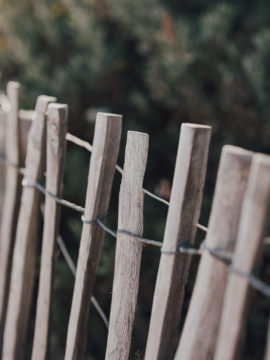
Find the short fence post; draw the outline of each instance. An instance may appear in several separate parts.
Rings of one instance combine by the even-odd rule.
[[[93,149],[90,164],[84,219],[78,260],[77,265],[76,276],[69,322],[65,355],[65,359],[80,360],[83,358],[89,313],[91,297],[97,269],[101,254],[104,236],[104,230],[95,222],[98,217],[107,213],[110,197],[112,184],[119,148],[121,134],[122,116],[112,114],[98,113],[96,123],[93,145]]]
[[[27,149],[28,137],[30,129],[32,124],[34,111],[32,110],[20,110],[19,112],[20,126],[20,147],[21,155],[22,159],[21,159],[24,164],[25,161],[26,153]],[[24,116],[29,113],[28,117]]]
[[[235,269],[247,274],[251,273],[258,255],[264,246],[263,242],[269,208],[270,192],[270,156],[256,154],[253,158],[246,193],[244,198],[237,240],[232,265],[232,270]],[[241,345],[243,325],[248,303],[248,292],[250,288],[248,279],[231,272],[229,275],[224,300],[221,320],[219,330],[216,350],[214,360],[232,360],[238,358],[239,350]]]
[[[269,318],[268,327],[268,332],[266,346],[266,350],[264,360],[270,360],[270,320]]]
[[[49,331],[51,307],[53,277],[55,253],[55,245],[58,234],[59,224],[60,207],[53,198],[47,193],[45,203],[44,220],[44,224],[42,244],[41,263],[38,295],[34,337],[32,356],[32,360],[44,360],[48,358],[49,344]],[[66,142],[65,138],[67,130],[67,105],[57,104],[49,104],[48,109],[47,134],[46,185],[46,190],[51,193],[57,196],[61,195],[62,188],[63,170],[66,146]]]
[[[21,181],[22,177],[19,173],[20,160],[20,142],[19,135],[20,131],[18,111],[19,113],[19,93],[20,85],[15,82],[9,82],[7,86],[7,93],[10,104],[10,110],[6,118],[6,127],[5,150],[7,164],[10,164],[5,169],[5,184],[6,182],[1,225],[0,252],[0,338],[1,336],[0,344],[2,341],[3,331],[7,307],[7,303],[9,288],[10,274],[15,235],[15,232],[19,208],[19,200],[21,192]]]
[[[55,101],[55,98],[44,96],[38,96],[35,112],[35,117],[29,135],[26,160],[26,166],[24,178],[25,186],[23,189],[16,234],[12,267],[10,288],[5,328],[4,333],[3,350],[2,359],[14,359],[18,360],[22,358],[27,329],[29,313],[30,311],[33,285],[35,270],[35,263],[39,209],[39,205],[40,195],[33,185],[39,180],[42,174],[44,158],[46,113],[49,102]]]
[[[207,360],[213,357],[222,306],[228,271],[227,265],[212,256],[208,251],[204,251],[202,255],[194,288],[189,308],[175,358],[175,360],[185,359],[186,360]],[[226,251],[233,250],[237,234],[241,208],[243,198],[246,188],[252,156],[252,153],[243,149],[227,145],[223,147],[214,197],[208,230],[206,238],[206,246],[212,249],[220,248]]]
[[[117,242],[115,260],[115,268],[113,286],[113,291],[109,325],[109,330],[106,354],[106,359],[114,360],[127,360],[129,356],[131,339],[138,291],[142,244],[138,239],[127,234],[121,233],[121,228],[135,234],[142,235],[143,229],[143,181],[147,159],[149,138],[147,134],[129,131],[128,134],[125,155],[125,161],[119,198],[119,212]]]
[[[158,273],[155,290],[145,358],[146,360],[171,359],[173,355],[175,346],[177,328],[179,323],[185,288],[191,259],[189,255],[176,253],[179,246],[193,246],[201,204],[202,195],[205,177],[209,143],[211,134],[211,127],[192,124],[182,124],[171,197],[165,232],[163,245]]]

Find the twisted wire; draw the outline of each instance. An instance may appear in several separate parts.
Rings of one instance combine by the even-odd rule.
[[[201,255],[203,250],[205,250],[213,256],[229,265],[231,262],[233,254],[224,249],[213,249],[208,246],[205,241],[204,241],[199,249],[189,247],[181,246],[175,251],[169,251],[162,249],[163,243],[158,241],[147,239],[137,234],[134,234],[124,229],[120,229],[116,232],[111,229],[101,221],[105,216],[103,215],[91,220],[86,220],[84,216],[82,218],[83,221],[90,224],[97,223],[108,233],[117,239],[117,233],[122,233],[134,238],[136,238],[143,243],[161,248],[161,253],[169,255],[185,254],[190,255]],[[28,183],[26,179],[23,179],[22,185],[25,187],[30,187],[35,188],[45,195],[48,195],[54,198],[56,202],[62,205],[84,214],[84,208],[59,197],[56,195],[50,192],[42,185],[38,182],[34,183]],[[270,286],[266,284],[251,274],[243,272],[239,269],[230,266],[230,271],[248,280],[251,286],[266,296],[270,298]],[[9,162],[0,156],[0,163],[8,166],[15,167],[19,173],[24,174],[25,170],[17,165]],[[81,144],[82,139],[75,139],[69,135],[68,140],[74,142]],[[206,232],[208,229],[198,223],[197,227]],[[90,151],[89,143],[85,142],[84,147]],[[265,243],[269,244],[269,238],[265,238]],[[160,198],[164,203],[163,199]],[[119,167],[121,171],[123,170]],[[146,192],[148,194],[147,189]],[[156,197],[153,193],[154,197]]]
[[[58,245],[63,256],[66,262],[74,277],[76,276],[76,268],[74,263],[69,253],[61,236],[58,236],[57,241]],[[96,309],[102,319],[104,323],[107,328],[109,327],[109,321],[107,317],[98,302],[95,296],[91,296],[91,301],[93,305]]]

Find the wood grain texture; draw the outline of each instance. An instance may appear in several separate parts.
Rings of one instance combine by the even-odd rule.
[[[253,156],[249,179],[242,209],[238,235],[232,265],[233,267],[243,272],[248,273],[252,272],[256,260],[264,245],[265,230],[269,213],[270,187],[270,156],[258,154]],[[214,360],[227,360],[238,359],[242,336],[245,317],[248,307],[248,293],[250,288],[248,280],[230,272],[226,289],[219,332],[216,350]]]
[[[73,297],[68,329],[65,356],[65,360],[74,359],[81,360],[83,357],[87,332],[87,328],[90,306],[90,300],[96,275],[97,266],[98,266],[101,254],[104,237],[104,230],[97,224],[88,224],[84,223],[82,231]],[[122,116],[112,114],[98,113],[96,121],[92,155],[91,157],[85,208],[85,218],[89,220],[95,219],[99,216],[107,213],[110,197],[112,184],[119,148],[121,134]]]
[[[192,246],[194,242],[200,210],[207,163],[209,143],[211,134],[211,127],[192,124],[182,124],[178,151],[173,182],[169,209],[166,224],[163,249],[167,251],[175,251],[181,245],[188,246]],[[177,330],[179,322],[191,257],[189,255],[181,254],[174,255],[162,253],[157,278],[153,302],[145,359],[148,360],[163,360],[171,359],[174,354]]]
[[[16,235],[13,258],[12,267],[10,288],[7,313],[4,335],[2,359],[18,360],[22,358],[24,346],[27,330],[28,320],[31,304],[34,277],[35,273],[35,264],[38,222],[39,214],[39,205],[40,195],[36,189],[32,187],[24,187],[23,189],[18,221]],[[26,162],[25,179],[27,183],[32,184],[39,180],[42,174],[44,163],[46,113],[49,102],[55,101],[55,98],[42,95],[38,97],[35,112],[35,117],[30,131],[27,151]]]
[[[33,117],[30,121],[29,118],[25,118],[21,116],[23,110],[19,110],[20,128],[20,149],[22,161],[22,165],[23,163],[24,165],[26,156],[27,149],[28,137],[32,123],[33,119]],[[31,113],[34,115],[34,111],[32,109]],[[31,111],[29,110],[28,110],[29,112]]]
[[[6,315],[8,294],[9,290],[10,274],[15,237],[16,224],[18,219],[19,203],[21,192],[21,182],[22,178],[17,169],[16,166],[20,166],[21,162],[20,151],[20,125],[18,113],[19,109],[19,95],[20,85],[15,82],[9,82],[7,86],[7,94],[10,104],[10,110],[6,117],[5,152],[5,157],[8,162],[14,166],[6,166],[5,173],[5,185],[6,183],[3,207],[4,209],[1,221],[0,248],[0,334],[1,340],[2,343],[3,329]]]
[[[142,244],[138,239],[122,233],[118,233],[116,250],[112,300],[109,325],[109,331],[105,358],[108,360],[127,360],[129,356],[133,325],[138,291]],[[143,229],[143,180],[146,166],[148,151],[149,138],[147,134],[129,131],[128,134],[125,155],[125,161],[119,197],[119,208],[118,229],[124,229],[134,234],[142,235]]]
[[[266,346],[266,350],[264,360],[270,360],[270,321],[269,319],[268,326],[268,332]]]
[[[46,195],[45,201],[44,222],[42,245],[41,262],[38,296],[35,324],[34,339],[32,355],[32,360],[44,360],[48,358],[49,342],[49,333],[52,295],[54,266],[55,258],[55,246],[59,228],[59,223],[60,207],[50,195]],[[66,147],[66,142],[65,138],[67,131],[67,105],[57,104],[50,104],[48,108],[47,133],[47,138],[46,181],[46,190],[58,196],[61,196],[64,162]]]
[[[208,360],[213,358],[221,312],[228,271],[227,265],[215,258],[205,250],[202,255],[192,296],[184,326],[176,354],[175,359],[180,360]],[[227,145],[223,147],[219,168],[214,197],[206,240],[208,247],[213,248],[221,248],[225,250],[232,251],[235,244],[243,198],[246,188],[250,167],[252,157],[252,153],[240,148]]]
[[[0,106],[0,156],[4,158],[5,156],[5,150],[6,130],[6,121],[7,115]],[[5,183],[6,171],[6,167],[4,164],[0,164],[0,219],[2,219],[4,201],[5,191]],[[1,231],[1,220],[0,222],[0,233]]]
[[[31,121],[25,119],[20,116],[22,110],[18,110],[19,118],[19,140],[20,152],[19,150],[20,158],[20,165],[24,165],[25,161],[26,149],[27,145],[28,135],[30,129]],[[6,158],[6,151],[5,151],[7,140],[7,134],[6,127],[10,114],[5,106],[5,112],[0,106],[0,155],[2,158]],[[0,220],[1,218],[0,225],[0,234],[1,234],[1,224],[3,221],[2,217],[3,215],[4,199],[6,195],[5,191],[6,187],[6,174],[7,166],[3,164],[0,164]],[[19,182],[19,186],[21,189],[21,177]],[[0,260],[0,265],[4,263]],[[5,252],[0,250],[0,254],[1,253]],[[17,83],[11,82],[16,85]],[[0,235],[0,239],[1,239],[1,235]],[[1,240],[0,240],[0,244],[1,244]],[[3,271],[0,272],[3,273]]]

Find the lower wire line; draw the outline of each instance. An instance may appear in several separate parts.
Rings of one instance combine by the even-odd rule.
[[[74,263],[69,253],[61,236],[58,236],[57,241],[59,247],[73,275],[76,276],[76,268]],[[93,305],[96,309],[102,319],[104,323],[107,328],[109,327],[109,321],[107,317],[99,304],[97,300],[94,296],[91,296],[91,301]]]
[[[145,238],[141,236],[128,231],[124,229],[120,229],[116,232],[119,233],[125,234],[131,237],[136,238],[142,242],[143,244],[150,245],[154,246],[159,247],[161,248],[163,245],[163,243],[158,241]]]
[[[100,220],[104,218],[104,215],[102,215],[92,220],[86,220],[83,216],[83,221],[90,224],[95,223],[99,224],[105,231],[115,238],[117,238],[117,233],[123,233],[131,237],[136,238],[140,241],[146,244],[159,247],[161,248],[161,253],[168,255],[186,254],[187,255],[202,255],[202,250],[206,251],[217,259],[223,262],[228,265],[230,264],[233,256],[233,254],[225,249],[213,249],[207,245],[204,240],[200,249],[189,247],[181,246],[174,251],[167,251],[162,249],[163,243],[161,242],[144,238],[137,234],[134,234],[124,229],[120,229],[116,232],[111,229],[105,224]],[[47,194],[52,197],[60,204],[66,206],[75,210],[81,213],[84,213],[84,208],[68,201],[64,200],[53,194],[47,191],[45,187],[40,184],[41,183],[29,184],[24,178],[23,182],[23,186],[36,188],[44,194]],[[250,285],[268,297],[270,297],[270,287],[262,282],[253,275],[251,274],[246,274],[240,271],[241,270],[234,269],[234,272],[238,271],[238,275],[239,275],[249,280]]]
[[[207,251],[210,255],[214,257],[218,260],[222,262],[229,267],[229,271],[240,276],[248,281],[250,286],[257,290],[270,299],[270,286],[257,278],[252,274],[246,273],[236,268],[229,266],[233,260],[233,253],[225,249],[217,248],[212,248],[207,245],[205,239],[201,245],[199,249],[190,247],[181,246],[175,251],[166,251],[161,249],[161,253],[164,253],[170,255],[184,254],[189,255],[202,255],[203,251]],[[100,220],[97,218],[96,222],[107,232],[117,239],[117,233],[122,233],[132,237],[138,238],[139,241],[147,240],[147,244],[162,247],[163,243],[161,242],[151,240],[142,238],[141,236],[137,235],[125,230],[118,230],[118,232],[115,232],[112,230]],[[151,243],[148,242],[151,241]]]
[[[232,266],[229,269],[231,273],[246,278],[246,279],[252,287],[260,292],[267,297],[270,298],[270,286],[254,276],[253,274],[245,272]]]
[[[108,233],[116,239],[118,233],[122,233],[134,238],[136,238],[143,243],[161,248],[161,253],[168,255],[186,254],[187,255],[202,255],[203,251],[206,251],[217,259],[224,262],[228,265],[232,262],[233,254],[225,249],[213,249],[207,245],[205,241],[204,241],[199,249],[189,247],[181,246],[174,251],[162,249],[163,243],[158,241],[144,238],[138,234],[134,234],[124,229],[120,229],[116,232],[109,228],[105,223],[101,221],[104,217],[104,214],[93,220],[86,220],[83,218],[84,222],[89,224],[96,223],[104,229]],[[84,208],[61,198],[50,192],[42,185],[38,182],[33,184],[29,183],[25,178],[21,184],[25,187],[31,187],[35,188],[44,194],[53,197],[57,203],[70,208],[80,213],[84,214]],[[270,297],[270,286],[264,283],[253,275],[242,272],[241,270],[230,267],[230,271],[247,279],[250,285],[268,297]],[[90,152],[92,148],[90,144],[69,134],[66,139],[86,148]],[[8,161],[2,157],[0,157],[0,164],[16,168],[20,174],[24,174],[26,169],[19,167],[19,166]],[[144,189],[144,192],[148,195],[168,205],[170,204],[165,200],[160,198]],[[207,228],[197,223],[197,227],[201,230],[207,232]],[[69,265],[74,274],[75,271],[75,266],[72,267],[72,260],[70,257],[69,261]],[[117,169],[121,174],[123,170],[121,167],[117,165]],[[104,312],[102,317],[104,321]],[[267,237],[266,244],[269,240]]]

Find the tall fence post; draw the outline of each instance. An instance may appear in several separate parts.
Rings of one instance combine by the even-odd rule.
[[[227,265],[212,256],[208,251],[204,251],[202,255],[194,288],[189,308],[175,358],[175,360],[207,360],[213,357],[222,306],[228,271]],[[211,249],[222,249],[225,251],[233,250],[237,234],[241,208],[243,198],[246,188],[252,156],[252,153],[243,149],[227,145],[223,147],[220,163],[208,230],[206,238],[206,246]]]
[[[112,184],[119,148],[121,134],[122,116],[112,114],[98,113],[96,121],[92,155],[90,165],[84,219],[78,260],[77,265],[75,284],[74,288],[71,311],[68,328],[65,356],[65,360],[79,360],[83,358],[90,306],[90,302],[97,269],[101,254],[104,236],[104,230],[95,222],[98,217],[107,213],[110,197]]]
[[[129,131],[128,134],[125,155],[125,161],[119,197],[119,212],[117,242],[115,260],[115,268],[113,286],[113,291],[109,325],[109,330],[106,354],[106,359],[115,360],[127,360],[129,356],[132,332],[138,291],[142,244],[137,238],[121,232],[122,228],[134,234],[141,236],[143,231],[143,181],[147,159],[149,138],[147,134]]]
[[[192,124],[182,124],[178,151],[169,209],[167,219],[163,245],[155,290],[149,331],[145,359],[147,360],[168,359],[172,358],[174,352],[176,337],[182,306],[190,262],[190,255],[176,253],[179,246],[193,246],[200,210],[207,163],[209,143],[211,134],[211,127]]]
[[[15,232],[19,208],[19,200],[21,192],[21,180],[22,178],[18,170],[21,162],[20,153],[20,141],[19,137],[20,129],[19,118],[18,114],[19,110],[19,93],[20,85],[15,82],[9,82],[7,86],[7,94],[10,105],[10,109],[6,119],[5,156],[8,165],[5,170],[5,191],[1,224],[0,253],[0,339],[1,337],[0,343],[2,343],[3,330],[5,321],[10,278],[10,274],[15,235]]]
[[[5,152],[6,132],[7,110],[8,105],[9,107],[9,102],[4,101],[6,100],[6,96],[0,93],[0,156],[4,158],[5,156]],[[0,217],[2,220],[4,198],[5,194],[5,183],[6,171],[6,167],[4,164],[0,164]],[[0,221],[0,225],[1,227],[1,223]]]
[[[35,112],[35,117],[29,135],[26,160],[26,166],[24,178],[25,187],[23,189],[15,242],[12,266],[11,279],[7,313],[4,334],[2,359],[9,360],[14,359],[18,360],[22,358],[27,329],[29,313],[30,311],[33,286],[35,271],[35,261],[39,212],[39,205],[40,195],[37,190],[33,185],[39,180],[42,174],[44,160],[46,112],[47,108],[49,102],[55,101],[55,98],[42,95],[38,97]]]
[[[32,356],[32,360],[44,360],[48,358],[49,344],[49,333],[52,293],[55,255],[55,246],[59,228],[59,223],[60,207],[50,195],[46,193],[44,217],[44,224],[42,244],[41,263],[39,285],[36,316]],[[46,190],[51,193],[57,196],[61,196],[62,188],[63,173],[66,144],[65,138],[67,130],[67,105],[57,104],[49,104],[48,109],[47,134],[47,138],[46,181]]]
[[[263,241],[269,212],[270,188],[270,156],[257,154],[253,157],[246,194],[244,199],[235,251],[231,268],[236,269],[247,274],[251,273],[258,255],[264,246]],[[250,288],[248,279],[240,276],[232,271],[229,275],[225,294],[216,350],[214,360],[232,360],[238,358],[242,337],[243,325],[248,303],[248,292]]]

